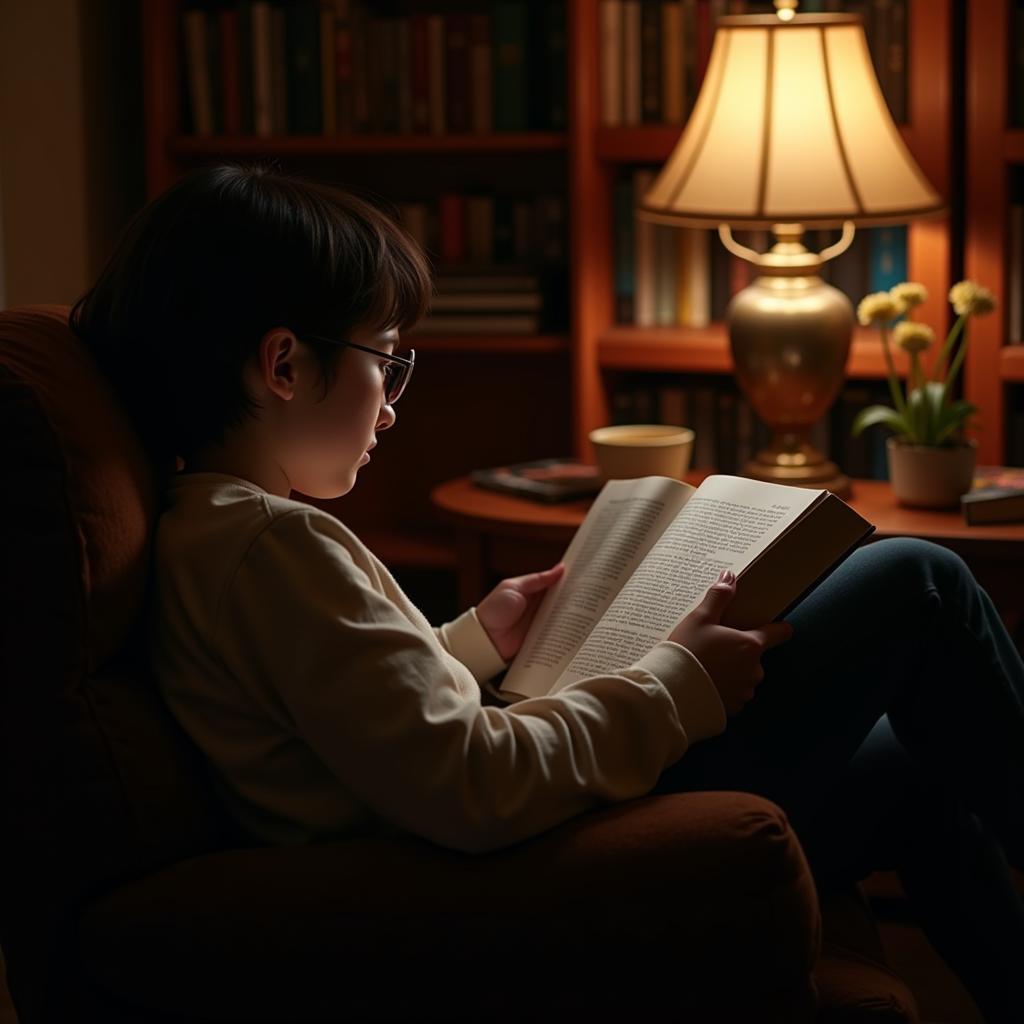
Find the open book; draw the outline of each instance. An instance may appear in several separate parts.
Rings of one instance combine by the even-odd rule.
[[[629,666],[670,634],[679,621],[700,602],[723,568],[731,568],[737,576],[736,593],[721,622],[738,629],[752,628],[780,618],[843,561],[875,528],[830,491],[775,484],[728,475],[711,475],[697,487],[662,476],[608,481],[597,496],[565,553],[566,572],[543,599],[520,650],[495,689],[506,701],[545,695],[587,676]]]

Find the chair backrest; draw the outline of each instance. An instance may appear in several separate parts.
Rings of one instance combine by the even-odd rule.
[[[159,503],[154,475],[134,431],[86,347],[69,329],[67,306],[32,306],[0,311],[0,461],[4,482],[0,504],[0,838],[0,937],[18,1010],[35,1002],[61,957],[62,924],[70,921],[79,902],[120,880],[199,852],[228,845],[231,834],[197,754],[159,700],[145,657],[145,605],[152,534]]]

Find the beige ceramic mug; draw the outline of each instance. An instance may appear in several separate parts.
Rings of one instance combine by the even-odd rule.
[[[691,428],[666,425],[629,424],[603,427],[593,430],[588,436],[594,448],[597,465],[604,480],[643,477],[653,474],[681,480],[690,467],[695,435]]]

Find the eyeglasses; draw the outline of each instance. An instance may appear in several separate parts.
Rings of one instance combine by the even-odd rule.
[[[415,350],[410,350],[408,358],[394,355],[346,340],[334,339],[310,333],[308,337],[326,343],[354,348],[388,360],[385,370],[385,400],[388,405],[394,405],[402,394],[412,374],[415,361]]]

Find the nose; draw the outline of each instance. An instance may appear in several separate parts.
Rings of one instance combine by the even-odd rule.
[[[394,425],[396,418],[396,414],[392,406],[386,403],[382,405],[376,429],[381,430],[387,429]]]

